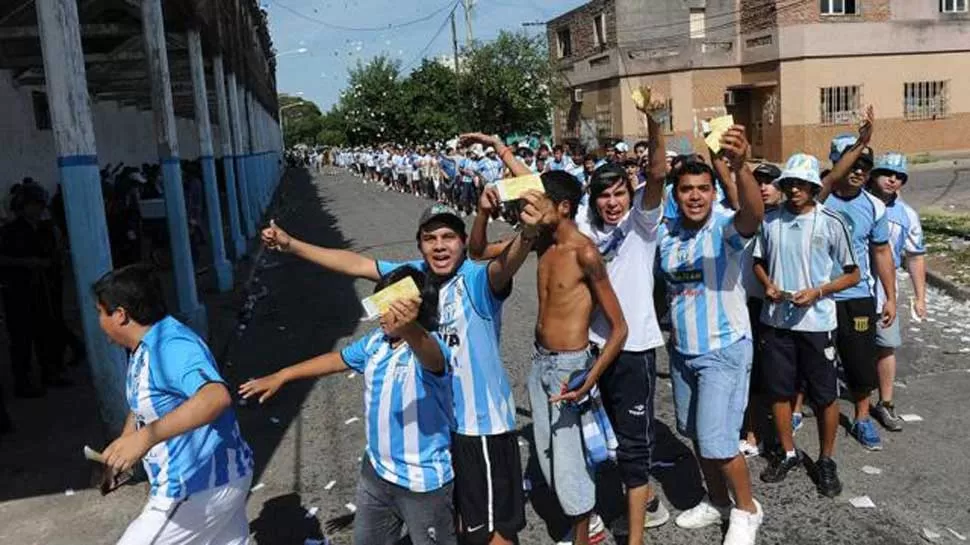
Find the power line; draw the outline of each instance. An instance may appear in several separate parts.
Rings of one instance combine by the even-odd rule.
[[[748,7],[712,15],[708,19],[712,20],[730,17],[761,7],[766,8],[772,5],[777,6],[775,13],[803,4],[808,0],[781,0],[776,4],[774,0],[763,0],[763,6]],[[623,33],[625,34],[644,31],[682,26],[688,21],[682,20],[675,22],[669,22],[639,27],[617,28],[617,34]],[[761,12],[756,15],[761,18]],[[728,24],[733,26],[733,22]]]
[[[324,27],[336,30],[362,32],[375,32],[391,30],[402,28],[427,21],[451,7],[452,7],[452,1],[425,16],[412,20],[399,23],[388,23],[387,25],[378,27],[349,27],[333,24],[305,14],[276,0],[270,0],[272,4],[277,6],[304,20],[320,25]]]
[[[460,4],[460,0],[456,0],[451,10],[445,18],[433,36],[421,51],[410,61],[402,67],[402,74],[410,68],[416,63],[423,59],[426,53],[440,36],[446,27],[452,15]]]

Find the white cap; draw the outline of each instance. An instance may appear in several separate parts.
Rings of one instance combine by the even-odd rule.
[[[495,151],[494,147],[490,146],[485,149],[485,153],[487,154],[492,153],[496,152]]]
[[[629,147],[626,143],[621,141],[622,142],[617,142],[614,147],[614,148],[617,152],[624,153],[629,151]]]

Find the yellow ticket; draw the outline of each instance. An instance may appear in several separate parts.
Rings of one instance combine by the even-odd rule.
[[[650,87],[640,87],[633,91],[631,97],[637,109],[644,110],[651,104],[651,91]]]
[[[521,198],[524,193],[531,190],[539,191],[540,193],[544,193],[544,189],[540,177],[537,173],[513,178],[500,180],[495,184],[502,201],[511,201]]]
[[[407,277],[362,300],[363,307],[367,315],[367,319],[373,319],[386,312],[392,303],[396,301],[408,299],[419,299],[420,293],[414,281],[411,277]]]
[[[709,123],[711,131],[705,138],[708,147],[715,153],[720,152],[721,148],[720,141],[725,132],[735,123],[732,115],[727,115],[711,119]]]

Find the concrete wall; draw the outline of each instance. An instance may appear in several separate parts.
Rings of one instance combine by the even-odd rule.
[[[37,130],[33,110],[32,91],[45,91],[42,87],[15,87],[10,71],[0,71],[0,157],[0,195],[6,195],[10,187],[29,175],[53,192],[58,182],[57,160],[52,130]],[[157,163],[158,156],[155,144],[152,112],[129,107],[121,107],[115,102],[94,102],[92,108],[99,161],[101,165],[123,163],[137,167],[144,163]],[[199,156],[198,138],[194,120],[179,118],[177,122],[181,157],[193,159]],[[213,125],[214,139],[219,142],[218,127]]]
[[[855,125],[820,125],[820,88],[843,85],[860,85],[862,89],[862,104],[873,103],[878,121],[875,147],[879,152],[890,149],[906,152],[970,149],[970,133],[965,128],[970,121],[970,78],[963,77],[970,72],[970,53],[944,53],[927,55],[898,55],[858,58],[826,59],[806,59],[781,63],[781,118],[784,124],[783,147],[785,155],[798,151],[822,155],[827,154],[828,140],[837,134],[856,131]],[[949,115],[947,119],[934,121],[906,121],[903,117],[903,83],[908,82],[949,80]]]

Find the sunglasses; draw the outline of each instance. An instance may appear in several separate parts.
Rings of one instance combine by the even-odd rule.
[[[851,170],[853,172],[869,172],[872,168],[872,163],[868,161],[864,160],[858,160],[852,165]]]

